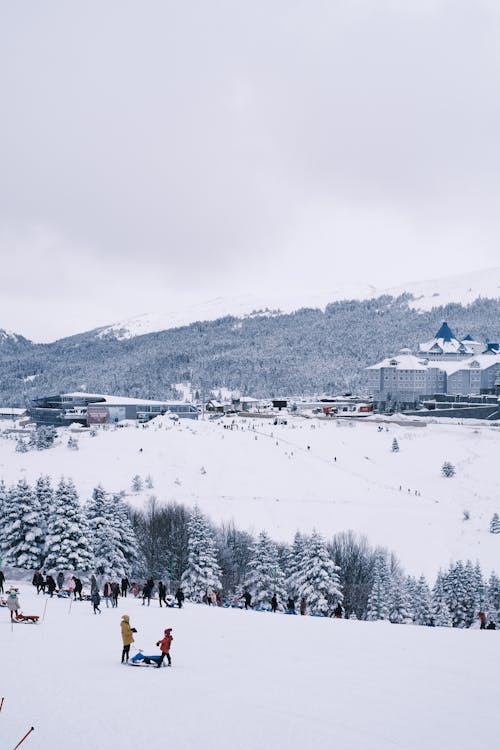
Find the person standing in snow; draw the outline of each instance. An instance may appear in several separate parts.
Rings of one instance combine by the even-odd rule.
[[[241,598],[244,600],[245,604],[245,610],[247,610],[251,607],[252,597],[250,593],[246,590]]]
[[[92,592],[91,596],[91,600],[93,607],[94,614],[99,613],[100,615],[101,611],[99,605],[101,600],[100,595],[98,590],[97,589]]]
[[[121,633],[123,644],[122,656],[121,661],[123,665],[124,662],[128,662],[130,646],[134,641],[133,633],[137,632],[135,628],[131,628],[128,615],[123,615],[121,622]]]
[[[166,598],[166,588],[163,582],[159,581],[158,585],[159,601],[160,607],[162,607],[162,600],[165,604],[166,607],[167,605]]]
[[[127,597],[127,593],[129,586],[129,581],[127,577],[125,577],[121,579],[121,596],[123,597]]]
[[[148,606],[150,606],[150,601],[151,599],[154,586],[154,581],[150,578],[146,583],[143,589],[143,600],[142,605],[144,606],[146,598],[148,601]]]
[[[96,578],[94,574],[92,574],[91,577],[90,581],[91,587],[91,594],[93,594],[97,591],[98,593],[98,586]]]
[[[38,595],[41,589],[41,583],[43,580],[41,573],[37,570],[34,575],[32,580],[32,584],[35,588],[36,586],[37,594]]]
[[[306,601],[304,597],[302,597],[300,603],[300,614],[302,615],[306,615],[306,611],[307,607],[306,605]]]
[[[105,599],[106,603],[106,607],[109,608],[109,601],[112,596],[111,584],[107,581],[104,585],[103,591],[103,595]]]
[[[47,575],[46,580],[46,584],[48,592],[51,598],[53,597],[54,592],[57,588],[56,583],[52,575]]]
[[[20,610],[20,604],[18,596],[18,590],[12,586],[8,592],[7,602],[7,606],[10,612],[10,618],[12,623],[14,620],[14,612],[16,616]]]
[[[480,629],[486,629],[486,616],[484,612],[482,611],[480,611],[478,615],[480,622]]]
[[[4,586],[5,576],[2,570],[0,570],[0,593],[4,593]]]
[[[276,593],[274,593],[272,598],[271,601],[271,609],[274,614],[277,611],[278,603],[276,595]]]
[[[293,598],[289,596],[287,604],[287,608],[288,612],[292,614],[296,614],[295,609],[295,602]]]
[[[160,668],[166,655],[169,667],[171,665],[170,648],[173,637],[171,634],[173,628],[169,628],[164,630],[164,638],[155,644],[161,648],[161,656],[157,666]]]
[[[178,603],[178,607],[182,609],[183,602],[185,598],[185,596],[182,588],[179,587],[176,592],[176,598]]]
[[[118,599],[120,592],[120,587],[118,583],[114,581],[111,585],[112,597],[112,606],[116,608],[118,605]]]
[[[82,582],[78,577],[72,576],[72,579],[74,583],[74,598],[76,601],[77,595],[78,595],[80,602],[82,599]]]
[[[63,587],[64,580],[64,576],[63,572],[59,572],[57,575],[57,589],[60,591]]]

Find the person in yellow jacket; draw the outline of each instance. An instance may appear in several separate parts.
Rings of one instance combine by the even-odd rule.
[[[137,632],[135,628],[131,628],[128,615],[123,615],[121,622],[121,632],[123,644],[122,656],[121,663],[128,662],[130,646],[134,641],[133,633]]]

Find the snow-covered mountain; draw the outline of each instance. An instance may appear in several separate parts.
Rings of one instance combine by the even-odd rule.
[[[335,285],[299,292],[290,292],[281,286],[271,293],[254,291],[245,295],[210,298],[199,303],[169,310],[146,313],[96,329],[95,333],[100,338],[110,337],[120,340],[191,324],[196,321],[210,321],[229,315],[237,317],[267,316],[279,313],[290,313],[303,307],[324,308],[330,303],[346,299],[365,300],[387,294],[394,297],[407,293],[414,297],[410,305],[417,310],[427,310],[454,302],[466,305],[478,298],[500,298],[500,267],[416,282],[408,282],[389,288],[384,288],[371,285],[361,286]]]

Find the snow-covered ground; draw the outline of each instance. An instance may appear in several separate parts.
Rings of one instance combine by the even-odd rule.
[[[10,625],[7,609],[0,609],[0,649],[3,680],[0,694],[6,697],[0,717],[1,747],[12,748],[32,725],[36,729],[21,747],[27,750],[83,749],[158,750],[170,747],[180,750],[234,750],[341,748],[345,750],[492,750],[499,740],[496,713],[500,696],[500,685],[494,665],[500,660],[500,632],[431,628],[293,616],[189,605],[182,610],[162,610],[154,600],[149,608],[141,606],[140,600],[120,599],[118,610],[101,605],[102,614],[93,615],[90,603],[75,602],[69,609],[68,601],[37,596],[30,585],[20,585],[20,601],[25,614],[42,614],[48,602],[43,623]],[[155,644],[166,627],[173,627],[172,668],[134,668],[121,665],[120,617],[126,613],[137,630],[135,645],[148,653],[160,653]]]
[[[56,483],[62,474],[73,478],[82,500],[86,500],[99,482],[109,491],[127,491],[127,500],[140,508],[153,493],[159,502],[178,501],[190,506],[197,504],[215,522],[233,519],[240,528],[255,532],[265,529],[278,541],[291,541],[296,529],[308,534],[314,527],[328,537],[347,528],[367,535],[371,544],[384,544],[398,554],[407,572],[417,575],[424,572],[430,579],[452,559],[479,559],[486,574],[500,567],[500,536],[489,533],[489,522],[494,512],[500,512],[498,485],[500,428],[484,423],[474,425],[432,424],[425,426],[387,424],[380,433],[377,423],[369,421],[331,421],[290,418],[287,425],[273,425],[272,420],[236,418],[230,430],[231,419],[173,422],[165,417],[156,420],[147,427],[131,425],[119,429],[99,430],[96,438],[85,432],[79,435],[79,451],[67,449],[68,431],[62,429],[57,446],[46,451],[16,452],[14,439],[0,439],[0,475],[9,485],[24,476],[32,483],[42,473],[51,475]],[[154,488],[134,494],[131,488],[132,476],[152,477]],[[439,473],[444,460],[456,466],[456,476],[448,480]],[[391,452],[393,437],[397,437],[400,453]],[[464,521],[463,512],[468,511],[471,519]]]

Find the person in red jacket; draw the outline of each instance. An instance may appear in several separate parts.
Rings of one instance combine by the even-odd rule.
[[[161,648],[161,656],[157,666],[160,667],[162,666],[165,655],[167,658],[168,666],[171,666],[170,648],[173,637],[171,634],[173,628],[169,628],[164,630],[164,638],[155,644]]]

